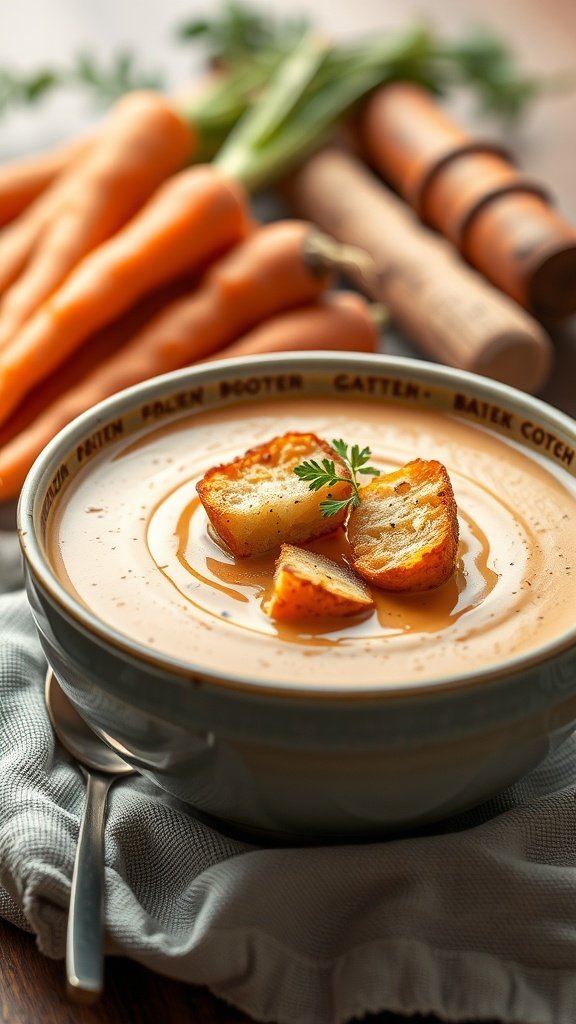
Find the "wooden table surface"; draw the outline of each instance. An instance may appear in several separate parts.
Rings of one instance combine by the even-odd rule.
[[[212,996],[207,990],[167,980],[128,960],[110,958],[107,963],[105,996],[96,1007],[72,1006],[65,996],[63,963],[48,960],[36,950],[34,937],[0,920],[0,1020],[12,1024],[122,1024],[177,1024],[194,1021],[204,1024],[239,1024],[250,1019]],[[512,45],[524,67],[531,72],[548,74],[571,66],[576,69],[576,3],[572,0],[481,0],[443,0],[441,5],[432,0],[404,0],[392,10],[377,0],[360,2],[361,21],[382,27],[400,26],[423,13],[443,31],[456,32],[467,22],[492,24]],[[576,225],[576,153],[574,149],[574,127],[576,123],[576,91],[539,101],[533,108],[512,143],[523,167],[550,187],[556,197],[559,209]],[[576,326],[572,322],[554,334],[558,349],[557,370],[543,397],[576,416]],[[340,33],[355,28],[356,4],[323,5],[319,0],[320,15],[326,24],[333,15]],[[372,1024],[390,1024],[401,1019],[388,1013],[364,1018]],[[282,9],[282,0],[274,0],[273,7]]]

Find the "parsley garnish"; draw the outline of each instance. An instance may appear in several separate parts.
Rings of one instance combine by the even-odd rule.
[[[343,500],[327,499],[320,503],[321,514],[326,517],[336,514],[348,506],[355,509],[361,502],[358,480],[358,475],[379,476],[381,471],[367,464],[372,455],[369,446],[362,449],[357,445],[349,446],[341,439],[334,439],[331,446],[350,469],[350,476],[343,476],[336,469],[335,462],[327,458],[320,461],[314,460],[305,461],[294,469],[294,473],[302,480],[308,483],[310,490],[316,491],[327,485],[332,486],[340,481],[351,484],[353,490],[350,497]]]

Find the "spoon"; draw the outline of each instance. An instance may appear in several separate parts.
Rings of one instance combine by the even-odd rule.
[[[104,917],[104,828],[107,797],[110,786],[120,776],[131,773],[135,770],[100,739],[83,720],[62,689],[50,668],[45,680],[45,698],[47,710],[55,733],[61,743],[82,766],[87,780],[87,787],[73,872],[67,933],[66,960],[67,987],[69,996],[76,1002],[91,1003],[98,999],[103,989],[104,962],[103,943]]]

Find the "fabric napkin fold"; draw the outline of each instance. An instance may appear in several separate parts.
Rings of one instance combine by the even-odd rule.
[[[339,1024],[373,1011],[432,1014],[449,1021],[496,1020],[512,1024],[573,1024],[576,1019],[576,739],[576,734],[525,779],[489,802],[424,834],[381,842],[310,848],[266,849],[223,836],[194,818],[190,810],[139,776],[126,777],[111,789],[105,840],[107,952],[128,956],[163,974],[208,988],[257,1020],[288,1024]],[[9,531],[0,538],[0,660],[0,915],[35,934],[40,951],[53,958],[64,956],[67,905],[84,791],[83,775],[55,741],[43,703],[44,660],[19,577],[17,543]]]

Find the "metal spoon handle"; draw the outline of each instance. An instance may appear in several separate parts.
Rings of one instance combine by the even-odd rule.
[[[87,772],[87,789],[74,865],[67,932],[66,966],[68,993],[75,1001],[85,1003],[97,1001],[103,989],[104,962],[103,945],[104,903],[104,826],[108,791],[115,778],[95,773]]]

